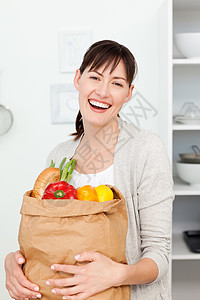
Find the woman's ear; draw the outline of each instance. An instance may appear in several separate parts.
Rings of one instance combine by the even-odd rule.
[[[128,102],[130,99],[131,99],[134,87],[134,85],[131,85],[128,92],[127,97],[125,99],[124,103]]]
[[[79,91],[79,81],[81,76],[79,68],[78,70],[77,68],[74,79],[74,84],[75,88]]]

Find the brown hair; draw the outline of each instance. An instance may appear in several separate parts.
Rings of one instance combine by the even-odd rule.
[[[98,70],[101,66],[105,65],[105,69],[112,65],[110,73],[115,69],[121,60],[123,61],[125,67],[127,78],[127,82],[129,83],[129,87],[131,86],[132,82],[135,77],[137,73],[137,64],[133,55],[129,50],[129,49],[122,45],[114,41],[110,40],[102,40],[104,41],[99,41],[90,46],[90,47],[87,51],[84,56],[83,61],[80,67],[80,74],[83,74],[84,70],[90,65],[90,70]],[[76,141],[84,132],[82,117],[80,110],[79,111],[76,118],[76,132],[69,135],[75,136],[74,141]],[[118,116],[119,118],[119,113]]]

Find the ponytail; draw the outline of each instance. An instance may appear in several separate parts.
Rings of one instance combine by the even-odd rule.
[[[83,122],[82,117],[82,113],[81,115],[80,109],[78,113],[79,114],[77,114],[75,126],[76,128],[76,132],[70,134],[70,136],[75,136],[74,141],[77,141],[81,136],[84,132]]]

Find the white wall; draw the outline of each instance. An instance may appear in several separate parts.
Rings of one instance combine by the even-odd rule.
[[[116,0],[102,0],[98,2],[87,0],[68,1],[64,0],[0,0],[0,103],[9,106],[14,115],[14,125],[9,133],[0,137],[0,231],[0,250],[0,299],[5,300],[10,299],[4,287],[5,277],[3,269],[4,258],[7,252],[18,249],[17,236],[20,217],[19,213],[23,194],[26,190],[31,189],[38,173],[44,168],[47,155],[56,144],[69,138],[68,134],[74,130],[74,124],[52,125],[50,117],[50,85],[58,83],[72,83],[73,74],[60,74],[59,69],[58,32],[62,30],[91,30],[93,34],[93,42],[102,39],[113,39],[125,45],[134,53],[139,65],[139,74],[135,83],[137,89],[143,96],[159,113],[154,117],[150,115],[147,119],[140,120],[140,125],[159,133],[162,123],[162,113],[160,107],[166,106],[166,98],[160,96],[167,91],[160,89],[162,77],[163,67],[161,68],[162,60],[167,48],[164,41],[160,42],[160,38],[166,29],[163,25],[161,12],[166,19],[167,10],[159,8],[168,0],[126,0],[122,1]],[[163,136],[164,141],[167,136]]]

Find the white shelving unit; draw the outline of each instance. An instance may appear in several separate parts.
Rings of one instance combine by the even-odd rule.
[[[172,61],[173,65],[200,65],[200,59],[183,59],[185,58],[181,59],[180,58],[178,59],[173,59]]]
[[[200,194],[200,188],[195,187],[185,183],[178,177],[174,177],[174,190],[175,196],[199,196]]]
[[[172,251],[172,300],[185,300],[189,298],[196,300],[200,300],[200,254],[191,252],[184,240],[183,235],[183,231],[200,229],[200,188],[190,186],[177,177],[175,163],[179,158],[178,154],[181,153],[191,152],[191,145],[196,144],[200,147],[200,124],[186,125],[175,123],[172,115],[172,159],[174,178],[174,188],[175,196],[173,216]],[[171,101],[173,109],[173,115],[177,114],[180,110],[181,106],[186,102],[193,102],[200,105],[200,91],[199,87],[200,77],[200,59],[188,59],[181,57],[175,58],[171,57],[171,64],[172,100]],[[200,31],[200,0],[172,0],[172,5],[173,9],[172,14],[172,33],[171,38],[173,42],[173,34],[180,32],[191,32]]]
[[[198,125],[184,125],[176,123],[173,123],[173,130],[176,131],[191,131],[189,130],[193,131],[196,130],[200,131],[200,125],[196,124]]]
[[[172,238],[173,238],[172,256],[172,260],[200,260],[200,254],[194,253],[191,252],[187,246],[185,242],[181,233],[174,233]]]

